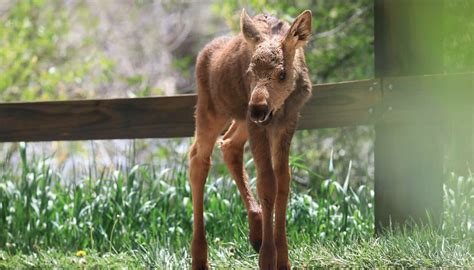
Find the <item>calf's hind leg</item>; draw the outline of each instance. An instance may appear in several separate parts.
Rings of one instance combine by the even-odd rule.
[[[243,158],[244,146],[248,138],[247,126],[246,122],[234,121],[233,122],[229,129],[224,136],[221,142],[221,148],[225,162],[235,181],[242,199],[246,208],[248,213],[249,231],[249,239],[255,251],[259,252],[262,239],[262,218],[261,209],[251,192],[248,182],[248,178],[243,165]]]
[[[211,154],[217,138],[227,121],[227,119],[207,111],[203,111],[198,103],[196,114],[196,123],[195,140],[189,152],[189,167],[190,181],[192,192],[193,214],[194,219],[193,226],[193,235],[191,251],[192,255],[192,269],[208,269],[207,256],[207,243],[205,235],[205,230],[203,216],[203,199],[204,187],[211,163]]]

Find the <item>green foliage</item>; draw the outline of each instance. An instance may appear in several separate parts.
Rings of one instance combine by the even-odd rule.
[[[472,220],[474,216],[474,207],[473,203],[474,195],[474,179],[472,175],[466,177],[464,176],[457,176],[452,173],[443,187],[445,211],[444,216],[444,223],[442,229],[447,233],[455,236],[461,239],[472,239],[474,231]]]
[[[93,171],[101,171],[92,167],[87,175],[79,181],[67,181],[49,166],[50,158],[28,160],[25,143],[20,146],[21,172],[3,171],[1,175],[0,198],[0,248],[13,252],[20,251],[30,251],[40,248],[53,247],[63,250],[73,250],[86,248],[101,251],[124,251],[130,247],[137,248],[141,245],[154,243],[175,250],[187,247],[191,235],[192,211],[190,188],[186,175],[187,169],[184,159],[179,164],[169,168],[141,165],[109,171],[103,170],[98,177],[93,177]],[[333,240],[347,241],[373,235],[373,215],[371,208],[373,201],[373,192],[364,187],[354,190],[346,184],[340,184],[336,176],[332,175],[323,182],[321,190],[317,197],[302,193],[293,193],[290,199],[287,219],[289,223],[288,234],[293,243]],[[210,183],[206,185],[205,202],[206,208],[205,217],[210,240],[229,242],[237,240],[245,242],[247,224],[246,213],[235,185],[227,173],[220,177],[211,177]],[[253,165],[250,161],[247,166],[252,170]],[[255,178],[250,184],[255,187]]]
[[[474,49],[473,45],[474,39],[474,2],[470,0],[453,0],[444,2],[444,29],[443,29],[445,36],[444,42],[445,58],[445,72],[451,73],[462,72],[470,72],[474,71]]]
[[[68,15],[63,2],[58,0],[46,1],[42,0],[26,1],[15,0],[10,3],[4,15],[1,19],[0,30],[0,101],[22,101],[44,99],[62,99],[78,97],[85,98],[91,94],[82,88],[85,77],[90,76],[94,68],[104,72],[112,67],[112,63],[97,53],[87,55],[88,51],[83,47],[87,45],[87,40],[82,40],[77,44],[71,44],[67,45],[68,37],[71,33],[72,22]],[[83,54],[80,58],[74,57],[79,52]]]
[[[19,265],[43,267],[58,265],[77,265],[81,263],[72,254],[83,249],[92,254],[86,259],[93,265],[126,265],[133,268],[145,265],[159,268],[188,267],[192,220],[192,207],[184,157],[171,168],[165,166],[137,165],[109,170],[92,167],[78,181],[68,181],[50,166],[51,157],[38,159],[27,155],[26,143],[19,146],[20,166],[14,170],[9,159],[1,164],[0,179],[0,268],[3,261],[13,267]],[[334,174],[334,165],[331,159],[328,177],[313,173],[313,177],[323,177],[320,188],[304,190],[294,181],[288,207],[287,228],[291,256],[295,266],[360,266],[365,267],[388,266],[467,266],[472,264],[470,245],[472,238],[471,218],[472,214],[471,198],[474,191],[472,175],[466,178],[452,176],[445,187],[445,221],[440,231],[427,227],[389,231],[382,238],[374,238],[373,190],[363,185],[353,188],[350,183],[351,162],[346,169],[347,174],[343,177]],[[256,265],[257,257],[247,240],[247,226],[246,213],[235,185],[228,174],[219,173],[219,177],[211,175],[205,190],[205,218],[212,263],[222,267],[235,265],[245,268]],[[307,170],[306,164],[296,157],[291,157],[291,164],[294,169]],[[250,175],[254,175],[253,164],[251,160],[246,165]],[[255,179],[251,179],[251,187],[255,189]]]
[[[183,76],[188,77],[192,76],[192,74],[190,72],[189,67],[192,66],[192,60],[193,58],[189,55],[183,57],[175,59],[173,62],[173,67],[180,71]]]

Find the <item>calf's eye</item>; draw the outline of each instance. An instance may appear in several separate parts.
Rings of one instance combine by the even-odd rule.
[[[285,71],[281,71],[279,74],[279,81],[284,81],[286,78],[286,72]]]

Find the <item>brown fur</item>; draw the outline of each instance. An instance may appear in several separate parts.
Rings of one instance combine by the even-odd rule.
[[[288,162],[289,148],[298,119],[300,109],[311,94],[311,84],[305,62],[303,47],[311,34],[311,13],[305,10],[291,26],[287,23],[266,15],[257,15],[252,19],[242,10],[241,21],[241,34],[231,38],[218,38],[208,44],[199,54],[196,65],[196,73],[198,97],[196,112],[196,123],[195,140],[190,151],[190,179],[192,190],[194,214],[192,249],[192,269],[208,269],[207,246],[203,217],[203,198],[204,186],[211,162],[210,158],[215,142],[222,131],[231,121],[231,125],[223,137],[221,143],[224,160],[232,174],[248,212],[250,243],[260,253],[259,263],[260,269],[289,269],[288,250],[285,228],[285,215],[289,191],[290,173]],[[248,139],[257,171],[257,189],[260,205],[253,196],[248,185],[248,179],[243,166],[243,157],[244,145]],[[275,213],[275,224],[273,224],[273,213]]]

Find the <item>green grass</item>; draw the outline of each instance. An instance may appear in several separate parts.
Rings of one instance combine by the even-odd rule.
[[[393,232],[378,238],[371,237],[342,245],[334,241],[298,244],[293,243],[290,249],[290,256],[293,265],[297,268],[330,267],[359,267],[363,268],[386,267],[461,267],[470,268],[474,267],[469,240],[453,240],[427,228],[419,229]],[[0,267],[12,268],[25,267],[47,268],[58,267],[68,267],[75,268],[86,265],[90,267],[107,268],[147,268],[170,269],[184,269],[189,268],[190,257],[185,248],[178,251],[173,251],[155,246],[144,246],[139,249],[116,253],[99,253],[95,251],[88,251],[86,256],[82,259],[77,257],[74,252],[66,252],[54,250],[43,251],[39,250],[31,255],[18,254],[14,255],[0,254]],[[235,268],[242,269],[253,269],[258,263],[257,255],[251,250],[246,242],[213,242],[210,247],[210,260],[211,266],[221,269]]]
[[[0,267],[77,267],[82,264],[107,268],[113,266],[135,268],[149,267],[182,269],[189,266],[189,245],[191,237],[192,211],[185,156],[171,168],[164,165],[137,165],[126,168],[102,169],[93,167],[75,180],[65,179],[50,167],[48,158],[27,157],[26,145],[22,144],[19,150],[21,162],[18,168],[12,165],[8,158],[1,163],[0,180]],[[347,176],[339,177],[333,173],[323,178],[314,172],[310,172],[302,161],[293,156],[291,164],[295,173],[303,172],[317,185],[303,188],[294,181],[287,214],[290,257],[294,266],[336,267],[423,266],[427,267],[446,266],[472,267],[472,216],[473,178],[451,176],[445,186],[445,216],[443,225],[435,230],[431,227],[390,231],[380,238],[374,238],[373,190],[366,185],[351,186],[349,163]],[[205,200],[206,211],[205,215],[211,265],[220,267],[253,268],[257,265],[257,258],[247,241],[246,213],[235,185],[219,164],[206,185]],[[77,250],[86,250],[88,254],[82,259],[75,256]],[[246,164],[251,176],[255,174],[252,161]],[[255,187],[255,179],[251,179],[251,186]]]

